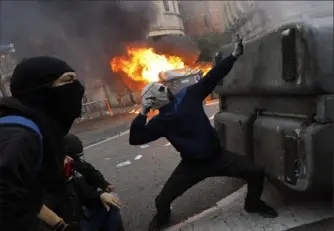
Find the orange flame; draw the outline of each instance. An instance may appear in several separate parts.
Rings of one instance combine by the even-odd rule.
[[[186,68],[192,68],[201,69],[204,76],[211,68],[211,63],[207,63],[203,65],[196,67],[186,66],[184,62],[181,57],[175,56],[164,55],[158,54],[154,52],[153,48],[139,48],[127,47],[127,56],[122,56],[114,57],[110,62],[111,68],[113,72],[126,74],[127,76],[135,81],[142,82],[151,82],[160,80],[158,76],[160,72],[165,71],[176,69]]]

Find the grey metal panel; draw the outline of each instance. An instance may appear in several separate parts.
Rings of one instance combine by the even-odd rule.
[[[251,132],[251,126],[253,121],[251,121],[251,116],[249,115],[238,114],[226,112],[220,112],[215,115],[215,125],[218,129],[218,134],[223,135],[224,139],[224,148],[232,152],[252,158],[252,153],[250,145],[250,142],[252,142]]]
[[[308,172],[307,178],[304,182],[304,188],[308,187],[314,191],[325,192],[332,192],[333,188],[333,168],[334,144],[333,140],[334,134],[334,126],[333,122],[328,124],[313,124],[305,129],[305,131],[301,135],[304,141],[305,147],[306,161]]]
[[[235,64],[233,68],[216,89],[216,92],[223,95],[240,94],[301,94],[330,93],[334,93],[333,48],[333,17],[328,17],[324,18],[316,19],[311,23],[302,21],[298,22],[291,22],[280,27],[261,37],[254,40],[245,41],[245,52]],[[282,31],[294,28],[298,31],[296,38],[297,70],[298,78],[292,82],[285,81],[282,77],[282,47],[281,43],[282,37]],[[225,56],[231,53],[233,48],[232,43],[224,46],[219,50]]]
[[[323,96],[319,96],[317,106],[316,121],[322,123],[334,122],[334,95],[321,95]]]
[[[297,135],[295,131],[300,130],[302,121],[291,119],[288,120],[284,118],[260,117],[255,121],[254,126],[254,136],[253,134],[254,142],[254,158],[255,162],[265,167],[267,172],[269,176],[276,177],[284,180],[285,174],[285,158],[284,137],[288,134],[293,137],[297,140]]]
[[[259,95],[255,96],[221,96],[221,103],[220,108],[225,111],[232,112],[238,114],[244,114],[246,115],[254,113],[256,109],[261,109],[267,111],[273,112],[277,112],[289,114],[294,114],[311,115],[316,113],[317,107],[317,97],[313,96],[301,96],[297,97],[293,96],[264,96]]]
[[[322,192],[330,192],[333,180],[333,143],[331,140],[334,135],[334,128],[333,124],[322,125],[318,124],[312,124],[306,127],[303,120],[275,117],[261,116],[254,122],[254,161],[266,167],[268,177],[278,180],[287,187],[296,191],[307,192],[311,192],[315,191]]]

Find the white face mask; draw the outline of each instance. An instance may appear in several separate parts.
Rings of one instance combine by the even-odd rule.
[[[163,84],[155,82],[154,82],[147,85],[142,92],[142,101],[143,105],[148,106],[149,106],[153,109],[158,109],[168,104],[170,101],[168,90],[168,88],[163,85]]]

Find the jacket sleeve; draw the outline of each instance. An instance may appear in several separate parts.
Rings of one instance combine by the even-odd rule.
[[[148,143],[156,140],[162,137],[163,137],[164,131],[163,126],[159,120],[155,118],[151,119],[146,125],[147,119],[146,115],[139,114],[133,121],[130,127],[130,131],[129,142],[132,145],[140,145]]]
[[[36,172],[39,166],[40,144],[38,138],[35,140],[27,131],[14,135],[9,134],[10,137],[0,137],[0,143],[3,143],[0,147],[0,226],[5,227],[7,222],[15,223],[18,222],[24,222],[33,217],[37,216],[42,206],[42,192],[40,184],[36,176]],[[26,206],[28,201],[32,206]]]
[[[208,73],[195,84],[191,87],[193,91],[192,91],[195,96],[201,101],[203,101],[215,88],[219,82],[224,77],[229,73],[233,66],[236,59],[232,54],[224,59],[218,64],[211,69]]]
[[[102,174],[102,173],[89,163],[83,160],[79,159],[80,160],[75,160],[75,170],[77,171],[85,177],[86,182],[90,185],[94,187],[99,188],[102,190],[105,190],[110,184],[108,181],[107,182]]]
[[[70,179],[76,182],[73,182],[75,186],[75,191],[78,192],[78,195],[84,206],[88,207],[88,208],[92,207],[98,203],[100,202],[100,195],[104,192],[89,184],[88,183],[84,177],[80,177]]]

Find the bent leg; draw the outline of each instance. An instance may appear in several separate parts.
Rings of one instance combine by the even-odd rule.
[[[265,217],[269,217],[273,218],[277,216],[277,212],[272,208],[261,201],[261,196],[263,191],[263,187],[265,176],[265,172],[263,168],[252,162],[248,158],[228,151],[224,151],[224,153],[214,162],[212,162],[211,170],[213,171],[211,176],[224,176],[242,178],[246,180],[248,184],[248,189],[246,198],[245,203],[245,211],[252,213],[257,213]]]
[[[248,190],[245,204],[249,206],[253,206],[259,203],[263,191],[263,187],[265,175],[264,169],[251,161],[247,157],[236,154],[225,150],[222,155],[218,156],[216,160],[212,162],[211,167],[210,165],[211,171],[211,176],[223,176],[241,178],[247,181],[248,186]]]
[[[107,211],[105,207],[103,207],[103,205],[98,204],[93,208],[89,208],[89,209],[85,207],[84,208],[85,215],[87,219],[83,220],[81,223],[81,227],[82,231],[89,231],[100,230],[104,225],[105,221],[107,217]]]
[[[164,217],[170,215],[170,205],[176,198],[180,196],[190,188],[202,180],[206,178],[206,175],[199,170],[200,166],[190,164],[186,164],[182,161],[176,168],[165,184],[160,194],[156,197],[155,202],[158,214]]]

